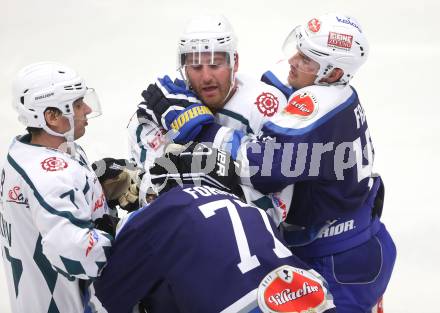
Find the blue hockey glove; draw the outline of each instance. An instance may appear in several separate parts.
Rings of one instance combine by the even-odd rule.
[[[193,92],[187,89],[182,81],[178,80],[174,82],[167,76],[162,77],[164,78],[159,78],[155,84],[150,84],[147,89],[142,94],[145,100],[144,105],[146,114],[150,116],[154,121],[166,129],[173,132],[172,138],[175,143],[186,143],[194,140],[201,130],[203,126],[214,122],[214,117],[211,111],[198,100]]]

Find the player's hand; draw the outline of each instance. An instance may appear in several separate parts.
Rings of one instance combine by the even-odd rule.
[[[117,226],[120,219],[116,217],[106,214],[105,213],[102,217],[95,220],[94,223],[96,229],[104,231],[109,234],[111,234],[115,238]]]
[[[92,167],[96,174],[100,182],[107,200],[109,207],[114,208],[118,207],[129,212],[139,208],[139,190],[136,177],[138,170],[135,165],[127,160],[123,159],[104,158],[93,163]]]
[[[230,154],[225,151],[216,149],[203,144],[192,143],[192,144],[185,146],[173,144],[168,145],[164,156],[156,159],[155,164],[149,171],[152,184],[161,191],[158,192],[163,192],[177,185],[190,184],[214,187],[231,193],[240,194],[239,179],[236,168],[238,164],[232,160]]]
[[[142,94],[145,101],[146,109],[146,113],[157,123],[166,129],[173,132],[172,140],[176,143],[187,143],[195,139],[204,125],[209,124],[214,122],[214,118],[212,113],[209,108],[201,103],[196,97],[194,93],[186,88],[183,81],[177,80],[174,83],[167,75],[162,78],[159,78],[155,84],[150,84],[147,89]]]

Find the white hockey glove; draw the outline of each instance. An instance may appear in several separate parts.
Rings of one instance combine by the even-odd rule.
[[[139,191],[137,175],[139,171],[134,164],[127,160],[123,159],[104,158],[93,163],[92,167],[96,174],[101,184],[108,203],[109,207],[114,208],[120,207],[119,208],[130,212],[139,208],[138,200],[139,196]]]

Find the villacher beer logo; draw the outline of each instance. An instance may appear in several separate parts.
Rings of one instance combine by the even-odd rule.
[[[62,159],[57,157],[51,157],[47,158],[41,162],[41,165],[44,170],[50,172],[56,171],[63,170],[68,167],[68,163]]]
[[[289,114],[298,117],[305,119],[309,119],[313,117],[317,113],[318,105],[316,98],[311,93],[306,91],[306,92],[295,95],[294,97],[290,99],[287,105],[283,111],[283,113]]]
[[[319,313],[324,311],[333,306],[333,303],[327,303],[327,291],[319,277],[312,275],[309,271],[285,265],[274,270],[265,277],[260,284],[258,290],[258,303],[260,308],[265,313],[295,313],[314,312]]]
[[[267,92],[262,92],[257,98],[255,104],[256,104],[258,109],[264,116],[268,116],[270,117],[274,115],[277,111],[279,106],[279,102],[278,98],[271,93]]]

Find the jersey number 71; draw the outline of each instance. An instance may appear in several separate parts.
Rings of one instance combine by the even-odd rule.
[[[226,199],[214,201],[200,206],[198,207],[206,219],[214,215],[218,209],[226,208],[230,218],[231,218],[233,231],[235,238],[240,258],[240,261],[237,265],[240,270],[243,274],[259,266],[260,263],[256,255],[251,255],[251,253],[243,226],[237,209],[237,205],[243,209],[250,208],[248,205],[238,200],[231,201],[231,200]],[[256,208],[252,208],[259,212],[262,218],[267,231],[270,233],[274,241],[273,253],[279,258],[284,258],[292,255],[291,251],[276,238],[272,230],[267,214],[263,210]]]

